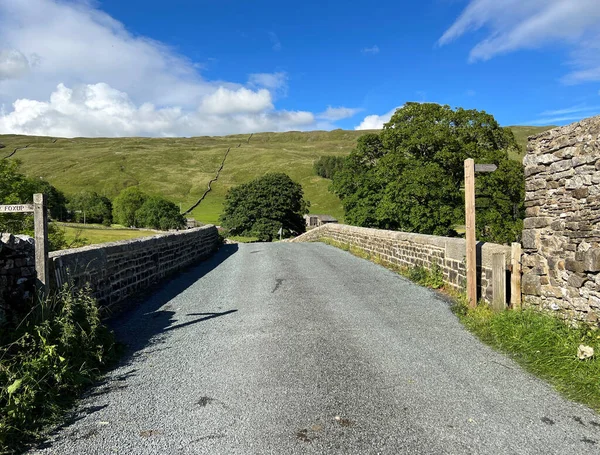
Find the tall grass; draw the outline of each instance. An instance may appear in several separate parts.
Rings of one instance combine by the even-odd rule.
[[[468,309],[464,302],[455,304],[455,312],[463,324],[484,342],[496,349],[507,354],[525,369],[548,382],[559,392],[568,398],[585,404],[600,412],[600,360],[596,357],[581,361],[577,355],[579,345],[583,344],[594,348],[596,355],[600,355],[600,334],[588,327],[573,328],[554,316],[531,309],[516,311],[493,312],[487,304],[482,303],[474,309]]]
[[[0,336],[0,453],[13,453],[23,448],[24,444],[37,436],[42,428],[59,420],[81,391],[95,381],[104,369],[117,358],[117,347],[112,333],[101,323],[98,306],[89,289],[75,291],[65,285],[55,296],[39,302],[16,327],[1,327]]]

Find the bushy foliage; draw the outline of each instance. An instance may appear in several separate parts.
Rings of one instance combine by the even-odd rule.
[[[262,241],[270,241],[276,236],[279,229],[283,228],[286,233],[292,232],[298,234],[305,231],[305,222],[302,216],[308,212],[309,202],[304,200],[302,186],[292,181],[285,173],[269,173],[248,183],[232,188],[227,194],[223,212],[220,219],[223,226],[235,235],[255,237]]]
[[[146,199],[140,208],[136,211],[136,220],[139,225],[144,227],[165,230],[182,228],[185,224],[185,218],[181,215],[178,207],[173,203],[161,197],[152,196]]]
[[[480,239],[505,243],[518,239],[523,214],[524,184],[523,170],[519,164],[508,161],[508,152],[519,150],[511,131],[499,126],[493,117],[483,111],[456,109],[436,104],[407,103],[395,113],[380,134],[367,134],[358,139],[357,148],[346,158],[343,168],[334,175],[332,188],[342,201],[345,211],[345,219],[348,223],[361,226],[437,235],[456,235],[455,226],[464,223],[464,159],[473,158],[476,162],[496,164],[499,168],[496,174],[477,177],[477,193],[487,200],[478,206],[478,234]]]
[[[316,162],[315,160],[313,167],[316,174],[324,178],[329,179],[333,179],[335,173],[342,169],[345,161],[345,157],[339,156],[321,156]]]
[[[171,229],[181,229],[185,224],[185,218],[180,214],[179,209],[175,204],[159,196],[150,196],[144,193],[136,187],[129,187],[122,191],[113,202],[113,217],[116,223],[126,226],[141,227],[166,230]]]
[[[88,289],[76,291],[63,287],[54,298],[48,299],[37,305],[17,327],[3,327],[0,331],[0,426],[0,453],[16,450],[44,426],[57,420],[77,396],[78,392],[98,378],[101,371],[116,358],[117,352],[113,335],[100,321],[98,306]]]
[[[146,194],[141,191],[138,187],[133,186],[125,189],[113,200],[113,220],[117,223],[127,227],[142,227],[136,221],[136,213],[144,203],[148,197]]]
[[[100,223],[110,227],[112,220],[112,203],[107,197],[101,196],[97,193],[93,191],[81,191],[70,198],[68,205],[69,210],[73,213],[73,219],[79,223],[83,222],[90,223]]]
[[[18,169],[19,165],[18,161],[0,160],[0,204],[10,204],[33,203],[33,193],[45,193],[48,197],[48,203],[49,215],[55,219],[62,219],[67,215],[68,211],[65,205],[66,199],[64,195],[46,181],[31,179],[20,173]],[[0,232],[9,232],[15,234],[21,234],[34,235],[34,222],[32,214],[0,214]],[[50,252],[66,247],[64,231],[50,222],[48,229]]]

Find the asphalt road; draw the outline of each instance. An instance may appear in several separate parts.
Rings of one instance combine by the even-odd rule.
[[[542,454],[600,454],[600,417],[589,409],[564,400],[547,385],[523,372],[515,363],[480,343],[460,325],[443,299],[381,267],[324,244],[229,244],[210,260],[172,280],[138,308],[116,321],[117,334],[130,345],[128,358],[82,401],[75,420],[56,431],[46,444],[31,453],[58,454]]]

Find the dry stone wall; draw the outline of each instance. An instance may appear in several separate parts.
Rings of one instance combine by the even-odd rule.
[[[218,246],[218,232],[215,226],[205,226],[203,227],[164,235],[103,244],[68,250],[57,251],[50,254],[50,276],[55,276],[58,286],[68,281],[78,287],[89,283],[99,303],[106,306],[120,302],[151,286],[165,277],[182,268],[209,256]]]
[[[421,266],[430,269],[436,264],[440,267],[446,284],[456,290],[463,290],[466,278],[465,254],[466,250],[466,243],[464,239],[372,229],[339,224],[327,224],[318,228],[311,230],[291,241],[297,242],[310,241],[317,241],[328,238],[340,243],[347,244],[357,247],[368,253],[379,257],[384,261],[395,265],[408,267]],[[492,253],[506,253],[507,267],[510,262],[510,247],[488,243],[479,243],[477,247],[478,265],[478,295],[488,301],[492,301]]]
[[[600,316],[600,115],[565,127],[554,129],[530,138],[527,153],[524,159],[526,182],[526,217],[524,221],[523,244],[524,249],[522,290],[525,304],[556,312],[566,319],[597,324]]]
[[[34,240],[30,236],[20,235],[16,236],[6,233],[0,236],[0,324],[11,321],[23,314],[30,306],[30,302],[34,292],[36,280],[35,265]]]

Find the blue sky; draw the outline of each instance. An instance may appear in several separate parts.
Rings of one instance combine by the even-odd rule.
[[[432,102],[488,111],[503,125],[564,124],[600,113],[600,0],[443,0],[356,2],[208,1],[103,0],[99,1],[52,0],[0,0],[0,133],[41,134],[57,136],[188,136],[271,131],[382,127],[395,108],[408,101]]]

